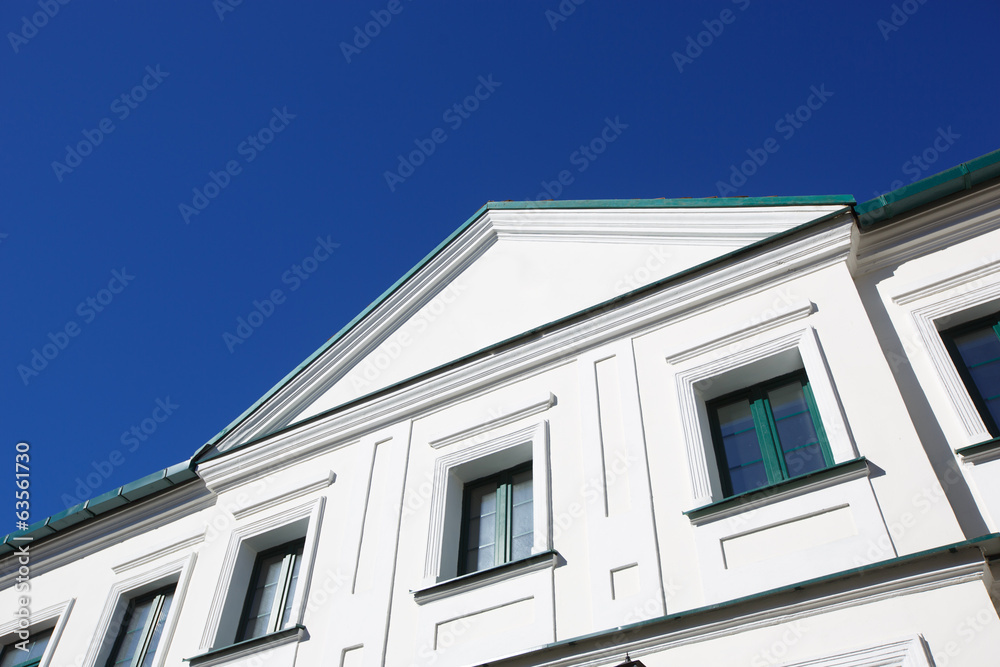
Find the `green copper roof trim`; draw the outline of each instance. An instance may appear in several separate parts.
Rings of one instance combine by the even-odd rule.
[[[1000,150],[997,150],[900,188],[855,206],[860,228],[864,231],[877,227],[902,214],[924,205],[944,198],[955,193],[970,189],[981,183],[1000,176]]]
[[[489,210],[576,209],[680,208],[718,208],[827,205],[853,205],[857,202],[852,195],[814,195],[794,197],[763,197],[644,199],[590,200],[497,201],[487,202],[460,226],[384,292],[308,357],[280,380],[262,396],[194,453],[192,460],[197,463],[209,449],[246,419],[290,381],[336,343],[357,324],[366,317],[456,238]]]
[[[192,459],[195,464],[255,445],[259,441],[277,434],[329,416],[339,411],[372,399],[451,368],[468,363],[478,357],[493,354],[506,347],[537,336],[572,322],[615,307],[625,301],[662,288],[671,283],[686,278],[743,254],[753,252],[762,247],[796,234],[806,229],[852,212],[851,205],[846,205],[829,213],[704,262],[584,309],[495,343],[456,359],[326,410],[310,417],[241,443],[223,452],[207,453],[212,443],[203,446]]]
[[[184,483],[197,477],[190,460],[173,465],[95,497],[32,524],[27,529],[7,534],[0,542],[0,558],[13,551],[22,544],[30,544],[39,539],[56,533],[77,524],[123,506],[147,497],[162,490]]]
[[[855,198],[850,195],[811,195],[809,196],[787,197],[780,196],[766,197],[700,198],[583,200],[500,201],[487,203],[486,208],[499,210],[520,209],[599,209],[652,208],[717,208],[826,205],[850,205],[855,203]]]

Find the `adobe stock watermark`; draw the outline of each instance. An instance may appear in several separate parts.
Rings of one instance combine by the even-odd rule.
[[[560,23],[565,22],[576,10],[578,6],[584,4],[585,0],[561,0],[555,10],[548,9],[544,12],[544,16],[550,26],[551,30],[555,31]]]
[[[382,32],[391,22],[393,18],[401,13],[405,7],[400,0],[390,0],[384,9],[373,10],[369,12],[372,18],[363,25],[355,25],[353,32],[353,38],[351,43],[341,41],[339,45],[347,63],[351,63],[353,57],[359,54],[370,45],[372,40],[379,36]]]
[[[628,125],[620,121],[620,117],[616,116],[613,121],[606,116],[603,129],[594,138],[571,153],[568,159],[570,165],[575,166],[577,173],[582,173],[602,154],[606,151],[609,145],[617,140]],[[564,187],[572,184],[576,178],[568,168],[560,171],[552,181],[542,180],[540,184],[544,191],[537,194],[533,201],[538,201],[557,198],[563,191]]]
[[[81,334],[82,328],[76,319],[71,319],[54,333],[48,332],[49,342],[43,344],[40,350],[32,347],[29,364],[19,364],[16,369],[25,387],[68,347],[72,339]],[[106,287],[99,290],[79,303],[75,311],[85,325],[94,321],[98,315],[104,311],[135,277],[127,272],[126,268],[111,270],[111,278]]]
[[[71,0],[39,0],[37,4],[41,11],[34,12],[30,17],[23,16],[20,30],[16,33],[8,31],[8,39],[15,54],[19,53],[20,48],[37,35],[39,30],[45,27],[49,21],[58,14],[62,6],[68,5]]]
[[[888,20],[879,18],[876,24],[882,35],[884,40],[888,41],[891,34],[899,30],[920,8],[928,0],[905,0],[901,3],[891,5],[891,10]]]
[[[208,181],[200,188],[196,187],[192,189],[193,195],[190,205],[184,202],[179,203],[178,209],[185,224],[189,224],[192,216],[200,215],[221,192],[230,185],[232,179],[242,173],[243,166],[238,159],[229,159],[219,172],[208,171]],[[286,105],[280,110],[276,107],[272,107],[272,116],[265,125],[256,132],[247,136],[237,147],[236,151],[246,164],[250,163],[272,143],[277,135],[284,131],[297,115],[289,112]]]
[[[675,50],[671,55],[679,73],[683,73],[685,66],[691,64],[704,53],[704,50],[711,46],[723,34],[726,25],[732,25],[738,16],[732,9],[726,8],[719,13],[719,18],[703,20],[702,25],[706,28],[694,36],[688,35],[686,39],[686,46],[683,53]],[[733,4],[737,5],[741,11],[745,11],[750,5],[750,0],[731,0]]]
[[[223,332],[222,339],[230,353],[234,352],[237,346],[247,341],[262,324],[274,314],[278,306],[283,305],[287,297],[283,289],[275,288],[262,300],[252,300],[253,309],[245,316],[236,317],[235,333]],[[341,244],[333,243],[329,235],[325,239],[320,236],[316,238],[317,244],[311,253],[282,273],[281,283],[289,286],[288,292],[296,291],[317,271],[321,264],[329,259],[334,249],[338,248]]]
[[[937,127],[937,134],[928,146],[918,154],[913,155],[901,165],[901,171],[906,175],[910,176],[909,182],[915,182],[921,178],[943,154],[949,150],[961,136],[953,131],[951,125],[946,128]],[[897,179],[890,183],[889,188],[883,192],[875,191],[875,198],[879,197],[886,193],[902,187],[906,184],[903,180]]]
[[[405,157],[402,153],[397,156],[398,164],[394,171],[386,170],[383,174],[390,191],[394,192],[397,186],[405,182],[435,151],[438,145],[443,143],[449,138],[447,133],[443,128],[439,127],[431,131],[427,139],[414,139],[416,149],[410,151]],[[471,94],[443,111],[442,120],[454,131],[458,130],[471,116],[479,108],[481,103],[489,99],[502,82],[494,81],[492,73],[484,77],[480,75],[477,79],[479,83]]]
[[[62,182],[65,175],[71,173],[82,164],[84,158],[92,154],[95,148],[103,142],[104,138],[117,128],[109,116],[98,121],[95,128],[82,130],[83,139],[72,145],[65,145],[66,153],[62,162],[56,160],[50,163],[58,182]],[[109,107],[110,111],[117,116],[119,121],[123,121],[147,98],[148,94],[157,88],[169,76],[169,72],[163,72],[158,64],[154,67],[149,65],[145,69],[146,73],[138,84],[112,101]]]
[[[716,186],[720,197],[725,197],[735,193],[768,161],[769,157],[780,149],[780,141],[772,136],[763,142],[762,148],[748,148],[746,152],[750,159],[745,160],[738,165],[732,163],[729,180],[717,181]],[[825,88],[825,84],[821,84],[818,88],[814,85],[810,87],[810,94],[802,105],[778,118],[774,125],[775,130],[786,141],[792,138],[834,94]]]
[[[351,387],[359,394],[368,389],[392,364],[402,353],[407,348],[420,338],[430,327],[465,291],[466,286],[456,280],[442,290],[386,340],[384,347],[367,356],[364,362],[353,368],[350,374]]]
[[[154,400],[154,406],[149,416],[139,421],[121,434],[120,441],[125,451],[118,449],[111,450],[106,460],[93,460],[90,465],[94,469],[82,477],[76,477],[76,487],[73,494],[63,493],[61,499],[66,509],[89,499],[112,475],[115,469],[125,463],[127,453],[133,453],[157,431],[160,425],[169,419],[180,406],[167,397]]]
[[[227,13],[234,12],[243,2],[243,0],[213,0],[212,5],[216,12],[220,22],[224,22]]]

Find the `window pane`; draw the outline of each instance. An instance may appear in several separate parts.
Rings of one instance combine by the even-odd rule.
[[[172,601],[173,595],[173,589],[163,595],[163,602],[155,625],[151,634],[151,638],[142,661],[139,667],[150,667],[152,663]]]
[[[287,627],[289,623],[296,589],[299,579],[299,574],[304,547],[304,543],[302,543],[294,554],[294,558],[286,600],[282,613],[282,619],[279,628]]]
[[[1000,341],[992,325],[987,324],[954,337],[953,341],[961,359],[974,385],[968,389],[974,395],[978,393],[995,424],[1000,424]]]
[[[819,443],[812,416],[805,398],[801,381],[797,380],[768,391],[767,396],[775,424],[780,451],[784,459],[789,476],[793,477],[824,468],[826,464]]]
[[[252,583],[250,603],[247,610],[243,629],[237,640],[244,640],[249,639],[267,634],[272,609],[284,583],[280,581],[283,561],[288,552],[280,552],[273,555],[267,556],[259,560],[256,580]]]
[[[768,485],[768,479],[766,469],[762,461],[750,466],[740,467],[730,470],[729,472],[732,489],[734,495],[762,487]]]
[[[954,337],[955,344],[966,366],[971,368],[1000,358],[1000,341],[989,324],[982,327]]]
[[[50,629],[29,636],[28,641],[28,651],[23,651],[17,648],[14,643],[4,646],[2,650],[2,658],[0,658],[0,667],[13,667],[28,662],[40,659],[43,654],[51,636],[52,630]]]
[[[733,402],[721,405],[716,408],[716,413],[722,438],[722,448],[725,461],[720,462],[729,481],[732,494],[737,494],[764,486],[769,483],[753,418],[749,399],[740,399]]]
[[[512,476],[512,526],[511,559],[516,560],[530,556],[533,543],[533,511],[532,488],[532,470],[527,470]]]
[[[496,510],[496,482],[490,482],[474,488],[470,491],[469,504],[469,522],[467,528],[467,551],[465,561],[465,572],[473,572],[492,567],[495,560]]]
[[[113,659],[109,661],[109,665],[130,665],[140,646],[142,638],[142,632],[149,614],[153,606],[154,598],[148,597],[131,601],[123,621],[121,633],[118,640],[118,647],[114,654]]]

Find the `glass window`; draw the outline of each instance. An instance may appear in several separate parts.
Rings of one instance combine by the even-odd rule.
[[[107,667],[148,667],[152,663],[173,598],[175,586],[173,585],[130,600],[124,616],[110,656],[106,664]]]
[[[0,652],[0,667],[34,667],[38,665],[47,647],[52,633],[51,629],[32,634],[25,642],[18,642],[5,645]]]
[[[258,554],[246,600],[237,641],[250,639],[281,630],[285,627],[291,616],[291,611],[304,548],[304,540],[298,540]]]
[[[1000,422],[1000,314],[995,314],[988,317],[942,332],[942,337],[963,380],[988,430],[993,437],[1000,437],[998,426]]]
[[[725,496],[732,496],[822,469],[834,463],[805,373],[797,372],[714,399],[707,404]]]
[[[460,574],[471,573],[530,556],[533,543],[533,495],[531,462],[466,484],[464,492],[464,514]]]

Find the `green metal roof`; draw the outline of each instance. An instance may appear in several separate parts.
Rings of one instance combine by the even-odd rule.
[[[866,231],[877,227],[904,213],[959,192],[970,189],[983,182],[1000,176],[1000,149],[992,152],[900,188],[855,206],[861,230]]]
[[[228,425],[195,452],[191,460],[197,463],[210,448],[247,418],[311,363],[334,345],[356,325],[366,317],[488,210],[577,209],[681,208],[720,208],[841,205],[853,205],[856,201],[852,195],[814,195],[812,196],[786,197],[683,198],[591,200],[491,201],[480,208],[458,228],[361,312]]]
[[[147,497],[165,489],[173,487],[196,478],[190,461],[185,461],[146,476],[135,481],[90,499],[40,521],[31,524],[27,529],[11,533],[3,537],[0,547],[0,557],[14,551],[18,546],[31,543],[39,538],[46,537],[74,525]]]

